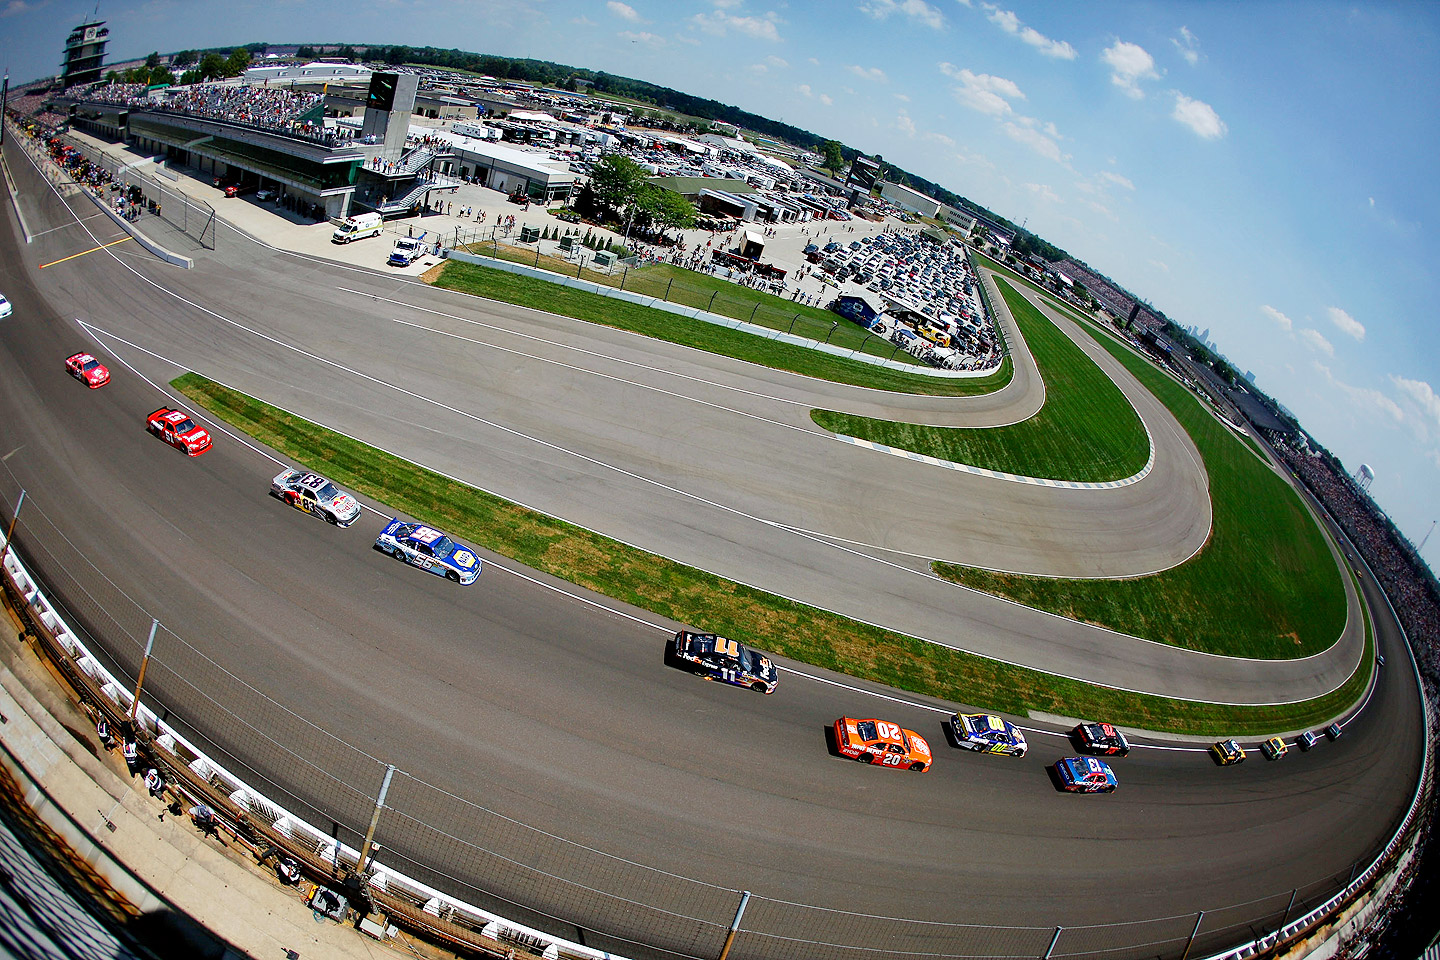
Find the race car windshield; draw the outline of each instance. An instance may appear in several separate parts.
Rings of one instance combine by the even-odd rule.
[[[448,557],[455,549],[455,544],[447,537],[442,536],[430,545],[434,556],[441,559]]]
[[[764,666],[761,662],[762,658],[759,653],[748,648],[742,648],[740,658],[743,668],[748,672],[755,675],[764,675],[766,671]]]
[[[317,499],[329,501],[336,499],[340,494],[338,489],[331,483],[327,482],[316,492]]]
[[[195,425],[193,421],[187,418],[173,428],[176,433],[185,433],[195,429]]]
[[[862,721],[857,726],[857,730],[861,739],[865,741],[872,741],[878,739],[877,735],[876,726],[873,721]]]
[[[92,359],[83,363],[82,369],[87,372],[100,366],[97,360]]]

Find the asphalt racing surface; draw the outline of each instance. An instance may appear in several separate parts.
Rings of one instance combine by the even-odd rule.
[[[101,572],[63,570],[118,612],[122,634],[59,577],[62,597],[103,635],[116,667],[133,676],[151,615],[194,649],[164,634],[156,658],[207,680],[202,696],[163,665],[146,678],[156,702],[301,812],[319,808],[356,842],[385,764],[502,815],[641,864],[764,897],[886,916],[1042,928],[1190,914],[1345,877],[1387,837],[1409,804],[1423,749],[1415,681],[1398,629],[1368,577],[1362,582],[1389,665],[1343,738],[1281,761],[1218,769],[1199,751],[1142,748],[1116,763],[1121,789],[1106,798],[1057,793],[1044,767],[1072,749],[1042,730],[1023,760],[964,754],[946,745],[940,724],[950,709],[794,664],[772,698],[703,682],[661,665],[668,624],[489,557],[479,583],[461,588],[372,551],[382,519],[369,512],[348,531],[323,525],[265,495],[279,464],[216,428],[213,450],[192,460],[145,433],[143,416],[168,401],[159,388],[184,366],[516,500],[707,569],[852,615],[1019,660],[1032,656],[1177,689],[1221,690],[1237,701],[1310,697],[1354,668],[1354,651],[1294,668],[1188,658],[957,590],[921,574],[928,556],[1041,572],[1131,573],[1177,563],[1203,543],[1209,520],[1203,479],[1155,402],[1127,388],[1158,444],[1155,473],[1122,491],[1060,491],[951,474],[838,444],[808,423],[812,405],[951,423],[967,405],[849,390],[270,249],[228,233],[187,272],[165,266],[129,242],[38,271],[37,267],[122,236],[103,215],[79,226],[18,150],[5,146],[34,242],[26,246],[7,202],[0,283],[15,311],[0,327],[0,456],[42,514]],[[828,753],[824,729],[840,714],[884,717],[923,733],[938,753],[934,771],[923,776],[864,768]],[[390,857],[447,867],[403,829],[406,794],[376,835]],[[462,803],[432,804],[415,791],[408,809],[457,838],[476,817]],[[63,357],[90,348],[112,369],[112,384],[91,392],[63,372]],[[994,423],[1034,402],[1037,379],[971,406]],[[543,866],[558,876],[595,869],[586,854],[558,852]],[[525,887],[491,877],[458,877],[527,903]],[[587,942],[625,953],[634,946],[605,938],[604,916],[591,917]],[[735,899],[717,892],[711,917],[727,922]],[[98,213],[81,197],[71,201],[80,218]],[[268,735],[297,751],[280,758]]]

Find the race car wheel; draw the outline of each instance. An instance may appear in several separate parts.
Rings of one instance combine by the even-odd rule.
[[[925,768],[924,764],[919,762],[915,762],[910,765],[909,769],[914,772],[922,772]]]
[[[323,514],[323,516],[326,522],[333,525],[338,523],[336,517],[332,514],[327,512]]]
[[[767,691],[764,682],[757,681],[751,684],[751,689],[755,691],[763,693]]]
[[[408,562],[403,552],[398,547],[393,550],[391,555],[397,560],[403,563]]]
[[[459,583],[460,579],[459,575],[454,571],[447,571],[446,574],[447,579],[451,580],[452,582]]]

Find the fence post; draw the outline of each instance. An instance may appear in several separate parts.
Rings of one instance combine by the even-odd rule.
[[[19,514],[26,495],[26,490],[22,487],[15,509],[14,513],[8,527],[5,540],[5,544],[8,548],[12,542],[13,532],[17,523]]]
[[[758,311],[758,307],[760,306],[760,302],[758,300],[755,304],[748,322],[753,323],[755,315]]]
[[[801,315],[797,314],[793,318],[791,324],[787,330],[787,334],[793,333],[793,328],[795,324],[800,318]]]
[[[1182,954],[1181,960],[1187,960],[1195,939],[1197,936],[1203,921],[1204,911],[1202,910],[1197,913],[1197,919],[1194,927]]]
[[[1041,960],[1050,960],[1051,957],[1063,930],[1063,927],[1057,925],[1053,936],[1048,948]]]
[[[538,269],[538,264],[540,256],[540,247],[537,239],[535,262],[534,263],[534,267]]]
[[[668,302],[668,295],[670,291],[673,284],[673,276],[667,280],[667,285],[665,293],[662,299],[664,302]],[[623,283],[622,288],[623,290]]]
[[[1298,895],[1298,887],[1292,891],[1292,895],[1284,913],[1280,924],[1279,929],[1283,930],[1288,922],[1289,915],[1292,911]]]
[[[718,960],[726,960],[735,938],[739,930],[743,915],[751,895],[749,891],[742,891],[742,896],[734,918],[728,932]]]
[[[363,877],[364,867],[370,855],[372,843],[391,780],[396,768],[392,763],[387,768],[366,835],[360,849],[355,875]]]
[[[712,297],[707,305],[706,311],[709,312],[715,298],[718,293],[718,289],[712,293]]]
[[[622,278],[618,289],[623,292],[626,280],[628,277],[628,263],[624,267],[622,274]],[[667,283],[667,296],[669,287]]]
[[[152,623],[139,670],[133,699],[128,718],[132,731],[136,719],[144,677],[150,660],[158,624],[158,618],[152,618]]]
[[[832,322],[832,326],[824,341],[827,344],[838,327],[839,321],[837,320]]]

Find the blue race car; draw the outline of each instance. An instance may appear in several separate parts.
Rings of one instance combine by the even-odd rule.
[[[673,666],[706,678],[745,687],[768,694],[773,693],[778,682],[778,672],[774,664],[766,657],[736,641],[713,634],[679,631],[667,646],[666,659]]]
[[[1059,779],[1061,788],[1068,792],[1091,793],[1112,793],[1118,785],[1118,780],[1107,762],[1091,757],[1071,757],[1058,760],[1053,767]]]
[[[454,541],[439,531],[422,524],[391,519],[375,542],[375,548],[397,559],[461,584],[472,584],[480,575],[481,563],[472,549]]]

